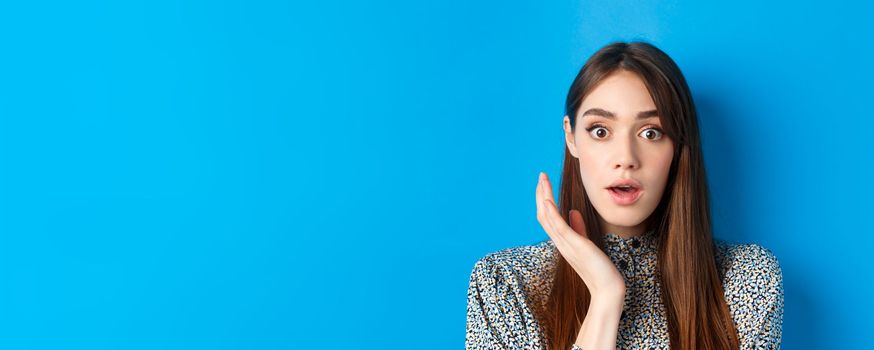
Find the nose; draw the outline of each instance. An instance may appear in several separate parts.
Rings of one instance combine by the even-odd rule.
[[[633,139],[628,138],[618,142],[616,157],[614,165],[615,169],[620,169],[624,168],[631,169],[636,169],[640,167],[637,151]]]

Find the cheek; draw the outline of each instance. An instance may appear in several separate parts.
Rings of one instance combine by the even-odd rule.
[[[578,152],[580,167],[580,174],[586,191],[591,193],[594,190],[593,185],[601,182],[597,169],[599,164],[603,163],[604,152],[593,152],[591,147],[587,147],[582,149],[578,148]]]
[[[667,150],[665,150],[652,154],[651,170],[650,179],[653,181],[652,186],[658,188],[660,193],[663,193],[667,180],[673,158],[672,147]]]
[[[659,171],[661,177],[666,178],[670,169],[672,163],[673,157],[673,147],[667,147],[666,150],[661,151],[656,157],[656,167]]]

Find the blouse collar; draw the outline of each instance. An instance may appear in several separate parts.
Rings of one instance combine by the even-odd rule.
[[[604,249],[609,255],[614,256],[624,253],[639,256],[656,252],[658,244],[658,237],[655,230],[651,229],[638,236],[629,238],[625,238],[613,233],[606,233],[603,237]],[[554,242],[550,239],[546,239],[541,241],[554,248]]]
[[[616,253],[625,253],[634,256],[638,256],[650,253],[655,252],[657,248],[657,237],[655,229],[651,229],[635,237],[624,238],[614,233],[606,233],[603,238],[605,251],[609,254],[614,255]]]
[[[621,272],[626,279],[630,278],[638,274],[637,269],[644,268],[651,268],[645,263],[640,267],[636,267],[639,262],[651,261],[657,255],[658,237],[654,229],[646,231],[639,236],[628,238],[623,238],[613,233],[607,233],[603,236],[604,248],[605,252]],[[550,239],[542,241],[554,250],[551,251],[557,256],[558,252],[555,248],[554,242]]]

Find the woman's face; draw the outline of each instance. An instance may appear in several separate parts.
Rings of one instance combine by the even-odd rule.
[[[654,103],[644,83],[635,73],[620,69],[603,80],[584,98],[576,116],[576,130],[571,132],[569,116],[565,116],[563,120],[567,145],[572,155],[579,159],[581,178],[588,197],[599,215],[599,220],[604,233],[614,233],[626,238],[639,235],[645,231],[645,221],[655,209],[660,201],[666,185],[674,148],[672,140],[663,133]],[[640,184],[639,193],[617,193],[609,188],[616,180],[632,179]]]

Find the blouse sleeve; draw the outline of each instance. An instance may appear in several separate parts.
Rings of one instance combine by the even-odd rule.
[[[466,350],[517,349],[544,349],[538,326],[525,299],[525,290],[519,277],[510,266],[503,266],[509,262],[502,262],[487,256],[476,262],[470,276],[467,303]]]
[[[779,349],[781,345],[784,302],[783,280],[781,267],[775,255],[768,249],[759,247],[760,257],[766,272],[762,277],[762,293],[760,298],[762,307],[765,311],[762,316],[761,322],[756,330],[753,349]]]

